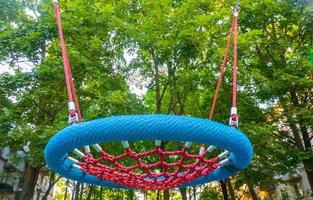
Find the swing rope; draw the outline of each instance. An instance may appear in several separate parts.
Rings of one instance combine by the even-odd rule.
[[[238,122],[237,105],[237,62],[237,46],[238,24],[239,6],[239,0],[237,0],[236,3],[234,11],[233,19],[234,21],[234,26],[233,30],[234,40],[233,55],[234,53],[233,64],[233,81],[232,104],[231,113],[229,125],[235,128],[239,127],[238,126]]]
[[[231,43],[232,39],[232,35],[234,37],[233,58],[233,77],[232,92],[233,90],[232,99],[232,106],[230,115],[229,124],[232,127],[237,128],[238,126],[237,104],[237,34],[238,24],[239,4],[239,0],[237,0],[236,3],[231,26],[224,55],[222,64],[220,70],[219,76],[212,105],[210,111],[209,120],[213,120],[213,117],[216,106],[217,101],[223,78],[224,75]],[[200,152],[204,152],[205,144],[202,144],[201,147]],[[211,145],[209,148],[210,150],[214,150],[216,147]]]
[[[218,81],[216,88],[214,97],[210,112],[209,119],[209,120],[213,120],[213,115],[215,110],[218,97],[224,74],[231,43],[232,39],[232,35],[234,39],[233,44],[233,72],[232,93],[232,106],[230,115],[229,126],[237,128],[238,126],[237,104],[237,69],[238,71],[237,62],[237,40],[238,30],[237,32],[238,26],[239,4],[239,0],[237,0],[236,3],[234,10],[233,18],[229,34],[222,64],[220,70]]]
[[[82,122],[82,117],[77,97],[72,75],[70,65],[66,48],[64,39],[62,26],[61,22],[60,11],[59,9],[57,0],[53,1],[55,15],[56,17],[56,21],[58,28],[59,38],[61,46],[61,50],[62,54],[64,68],[65,78],[67,90],[68,98],[69,118],[69,123],[72,124],[79,122]]]
[[[227,46],[225,50],[223,61],[221,66],[220,71],[218,82],[216,87],[215,94],[213,100],[213,101],[210,112],[209,120],[213,120],[213,115],[215,110],[218,97],[220,88],[222,83],[223,75],[224,77],[225,67],[227,63],[228,53],[229,53],[232,36],[233,35],[234,23],[235,22],[233,19],[231,26],[227,42]]]

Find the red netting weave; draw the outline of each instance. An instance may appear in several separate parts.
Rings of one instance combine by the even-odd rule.
[[[185,146],[182,150],[174,151],[164,151],[158,146],[153,150],[141,153],[136,153],[129,148],[125,149],[125,153],[118,156],[114,156],[103,151],[100,151],[100,158],[94,158],[89,154],[85,155],[82,162],[77,163],[81,166],[81,170],[93,176],[125,186],[132,188],[146,190],[164,190],[177,187],[192,181],[202,176],[206,176],[220,166],[218,157],[207,159],[204,157],[209,153],[205,151],[201,154],[189,154],[187,149]],[[160,160],[152,164],[147,164],[143,163],[142,158],[151,155],[155,155],[159,156]],[[120,161],[126,158],[130,158],[135,160],[136,164],[132,166],[123,166]],[[165,156],[180,156],[179,162],[171,163],[165,161]],[[183,163],[189,159],[197,160],[189,164],[185,164]],[[114,167],[101,163],[101,161],[105,161],[111,163]],[[142,171],[144,173],[137,173],[136,170]],[[155,168],[159,168],[159,172],[156,172]],[[171,171],[170,169],[176,169]]]

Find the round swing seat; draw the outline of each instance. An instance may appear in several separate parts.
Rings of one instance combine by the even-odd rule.
[[[114,116],[71,125],[58,132],[48,143],[45,149],[44,155],[48,166],[54,171],[58,173],[62,176],[76,181],[108,187],[150,190],[162,190],[177,187],[183,187],[201,184],[212,181],[224,179],[247,167],[252,159],[252,148],[251,144],[245,135],[239,130],[216,122],[203,119],[171,115],[127,115],[125,116]],[[127,141],[146,141],[149,140],[154,140],[158,141],[154,149],[143,152],[136,152],[131,149]],[[99,144],[103,144],[122,141],[125,150],[123,154],[114,156],[102,150]],[[186,145],[180,150],[172,151],[164,151],[160,145],[160,140],[165,141],[187,141]],[[191,142],[211,146],[206,150],[202,151],[198,154],[192,154],[188,152]],[[210,150],[217,148],[227,150],[227,156],[223,153],[217,156],[209,157]],[[84,154],[77,149],[91,144],[96,151]],[[147,164],[142,161],[145,157],[153,155],[159,158],[156,162]],[[125,158],[130,158],[135,160],[135,164],[131,166],[124,166],[120,161]],[[178,161],[174,163],[167,162],[166,157],[181,157]],[[73,151],[79,152],[77,160],[73,159],[69,159]],[[185,162],[189,160],[196,160],[193,162]],[[104,164],[103,161],[111,165]]]

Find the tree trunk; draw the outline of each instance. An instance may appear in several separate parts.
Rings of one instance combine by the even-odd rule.
[[[310,159],[306,160],[304,160],[303,163],[305,170],[306,173],[308,178],[308,181],[312,191],[313,191],[313,170],[311,169],[312,167],[312,160]]]
[[[284,112],[290,127],[291,128],[294,139],[299,150],[304,151],[302,152],[310,151],[312,146],[311,144],[311,140],[306,126],[303,122],[303,120],[301,116],[297,116],[297,123],[293,118],[293,116],[291,116],[288,106],[283,106]],[[311,159],[307,159],[309,160],[304,160],[302,161],[306,172],[311,190],[313,190],[313,170],[311,170],[312,166],[311,163]],[[291,100],[294,107],[299,107],[299,103],[295,88],[293,86],[290,91],[291,96]],[[283,97],[279,97],[280,101],[284,103],[284,99]],[[302,135],[302,139],[301,140],[300,134],[300,130]],[[299,125],[299,129],[298,127],[297,125]]]
[[[55,174],[51,174],[50,176],[49,185],[47,190],[41,200],[45,200],[47,199],[49,194],[56,183],[60,180],[61,176],[59,176],[56,180],[55,178]]]
[[[303,120],[300,116],[299,119],[299,124],[302,135],[303,140],[304,142],[305,150],[306,152],[310,152],[312,148],[310,137],[310,135],[307,128],[303,122]],[[310,187],[313,192],[313,174],[312,165],[312,161],[309,157],[309,159],[304,159],[303,162],[304,167],[307,175]]]
[[[159,191],[158,189],[157,194],[156,200],[160,200],[160,189]]]
[[[51,173],[49,179],[49,184],[47,189],[44,195],[41,200],[46,200],[54,184],[52,183],[54,183],[55,175],[54,173]]]
[[[81,185],[78,181],[76,184],[75,191],[75,195],[74,200],[78,200],[80,195],[80,185]]]
[[[95,186],[93,190],[93,195],[95,200],[99,198],[96,197],[98,196],[98,193]]]
[[[245,179],[249,190],[251,196],[253,200],[258,200],[257,194],[256,193],[254,189],[252,184],[246,174],[244,174]]]
[[[156,105],[157,109],[156,113],[159,114],[161,113],[161,103],[160,88],[159,71],[158,65],[156,64],[154,51],[152,48],[151,53],[153,64],[155,77],[156,93]],[[168,200],[170,199],[169,194],[169,190],[164,190],[163,193],[163,200]],[[163,149],[164,145],[163,141],[161,144],[161,148]]]
[[[196,200],[197,199],[196,188],[195,186],[191,187],[193,188],[193,194],[194,200]]]
[[[221,187],[224,200],[228,200],[228,196],[227,189],[226,181],[225,180],[221,180],[220,183],[220,185]]]
[[[64,200],[68,199],[67,198],[68,189],[68,185],[69,181],[67,179],[65,185],[65,189]]]
[[[67,196],[68,190],[66,186],[64,197],[64,200],[68,199],[67,198]]]
[[[187,193],[186,188],[181,188],[179,189],[181,194],[182,200],[187,200]]]
[[[283,106],[284,114],[286,117],[293,135],[295,143],[296,143],[297,148],[301,149],[299,150],[304,150],[304,146],[303,146],[299,131],[296,123],[292,116],[291,116],[289,108],[286,105],[282,104]],[[279,98],[280,102],[284,102],[286,100],[281,96],[279,96]],[[293,93],[294,92],[291,92],[291,96]],[[292,98],[294,98],[293,96]]]
[[[169,190],[163,190],[163,200],[169,200],[170,199]],[[162,141],[160,147],[163,151],[165,148],[165,142]]]
[[[84,183],[81,184],[80,195],[79,200],[83,200],[84,188]]]
[[[26,170],[23,178],[24,178],[23,184],[23,188],[21,198],[21,200],[31,200],[34,194],[35,187],[38,179],[38,177],[41,167],[33,167],[29,164],[27,162],[26,166]]]
[[[170,200],[170,195],[169,190],[164,190],[163,193],[163,200]]]
[[[300,116],[298,121],[302,135],[303,141],[304,141],[304,145],[306,150],[310,150],[312,146],[311,144],[310,135],[306,126],[303,122],[303,120]]]
[[[103,200],[103,187],[100,187],[100,200]]]
[[[75,196],[75,190],[76,184],[74,182],[74,188],[72,188],[71,196],[71,200],[74,200]]]
[[[93,186],[90,186],[89,189],[89,191],[87,196],[87,200],[91,200],[93,190]]]
[[[170,97],[170,100],[168,106],[168,111],[166,112],[170,113],[173,112],[175,114],[175,82],[175,69],[172,65],[172,62],[168,61],[170,62],[167,62],[168,81]]]
[[[293,117],[288,117],[287,115],[287,119],[289,123],[289,125],[292,131],[294,138],[295,141],[298,148],[303,151],[304,150],[305,150],[304,146],[303,146],[299,131],[297,127],[297,126],[296,122],[291,118]]]
[[[236,200],[235,195],[231,182],[229,178],[227,179],[226,180],[227,186],[231,199],[232,200]]]
[[[161,100],[160,85],[159,72],[159,68],[156,62],[155,57],[154,51],[152,48],[150,51],[151,55],[152,63],[154,70],[154,78],[156,90],[156,103],[157,109],[156,113],[158,114],[161,113]]]

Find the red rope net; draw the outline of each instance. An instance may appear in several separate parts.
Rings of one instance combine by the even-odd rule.
[[[86,154],[81,162],[77,163],[81,166],[81,170],[89,174],[105,180],[113,182],[127,187],[145,190],[165,190],[171,188],[177,187],[192,181],[200,177],[208,175],[210,173],[220,166],[218,157],[206,159],[208,152],[206,151],[200,154],[189,154],[187,146],[181,149],[183,150],[173,151],[165,151],[160,148],[161,147],[157,145],[155,149],[141,153],[137,153],[129,148],[125,148],[125,153],[118,156],[114,156],[102,150],[99,152],[100,156],[99,158],[93,158],[90,154]],[[148,156],[152,156],[153,155],[159,157],[159,161],[152,164],[145,164],[142,159]],[[137,163],[132,166],[125,166],[121,164],[121,160],[127,158],[134,159]],[[166,161],[166,156],[177,156],[181,158],[177,162],[171,163]],[[189,160],[197,160],[189,165],[185,162]],[[113,166],[108,166],[107,164],[103,164],[104,161]]]

